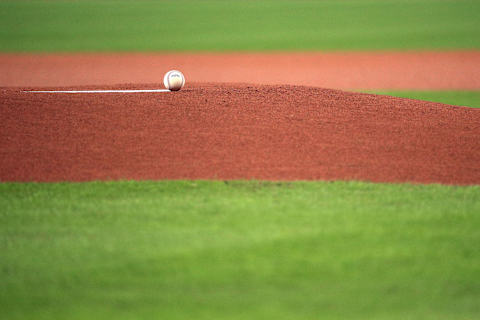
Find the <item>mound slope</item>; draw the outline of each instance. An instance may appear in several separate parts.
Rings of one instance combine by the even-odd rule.
[[[24,93],[19,89],[2,89],[0,96],[0,115],[3,123],[0,129],[0,181],[72,181],[134,179],[264,179],[277,180],[350,179],[380,182],[406,182],[460,184],[480,184],[480,110],[399,98],[306,87],[282,86],[262,86],[200,83],[191,85],[178,93],[111,94],[40,94]],[[130,89],[162,87],[151,85],[126,85],[107,88]]]

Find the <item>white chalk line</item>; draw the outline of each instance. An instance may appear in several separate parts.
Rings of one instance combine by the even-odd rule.
[[[151,93],[166,92],[170,92],[170,90],[166,89],[153,89],[149,90],[62,90],[34,91],[24,91],[22,92],[31,93],[69,93],[73,94],[88,93]]]

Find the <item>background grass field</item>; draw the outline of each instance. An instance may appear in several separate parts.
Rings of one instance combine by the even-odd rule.
[[[473,107],[480,107],[480,91],[375,91],[371,93],[382,94],[413,99],[437,102],[453,105]]]
[[[308,1],[263,0],[257,1],[207,0],[141,1],[21,1],[0,3],[0,51],[140,51],[163,50],[177,51],[274,50],[298,50],[421,49],[480,48],[480,2],[476,0],[337,0]]]
[[[0,183],[0,308],[4,317],[10,319],[263,319],[475,319],[480,317],[480,215],[480,190],[478,186],[398,185],[351,182],[303,182],[289,183],[194,181],[161,181],[157,182],[108,182],[47,184],[27,183]],[[476,49],[480,47],[480,1],[385,0],[307,1],[6,1],[0,2],[0,52],[155,51],[368,50]],[[381,92],[387,94],[480,107],[479,92]]]

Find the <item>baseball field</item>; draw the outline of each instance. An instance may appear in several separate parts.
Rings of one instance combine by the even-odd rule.
[[[469,0],[221,1],[0,1],[0,314],[6,319],[474,319],[480,318],[480,79],[480,1]],[[111,90],[163,88],[163,74],[172,69],[182,70],[188,83],[180,92],[142,93],[33,93],[29,90]]]

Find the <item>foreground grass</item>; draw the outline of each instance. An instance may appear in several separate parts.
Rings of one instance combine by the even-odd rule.
[[[347,182],[272,183],[246,182],[165,181],[161,182],[127,182],[64,184],[0,184],[0,308],[4,317],[10,319],[359,319],[475,319],[480,317],[480,213],[480,187],[394,185]]]
[[[292,1],[278,0],[237,1],[227,0],[123,1],[0,1],[0,51],[119,51],[184,50],[303,50],[336,49],[346,50],[361,49],[480,48],[480,2],[475,0],[328,0],[322,1],[300,0]]]
[[[462,106],[466,106],[480,108],[480,91],[375,91],[375,93],[407,98],[428,101],[439,102],[447,104]]]

